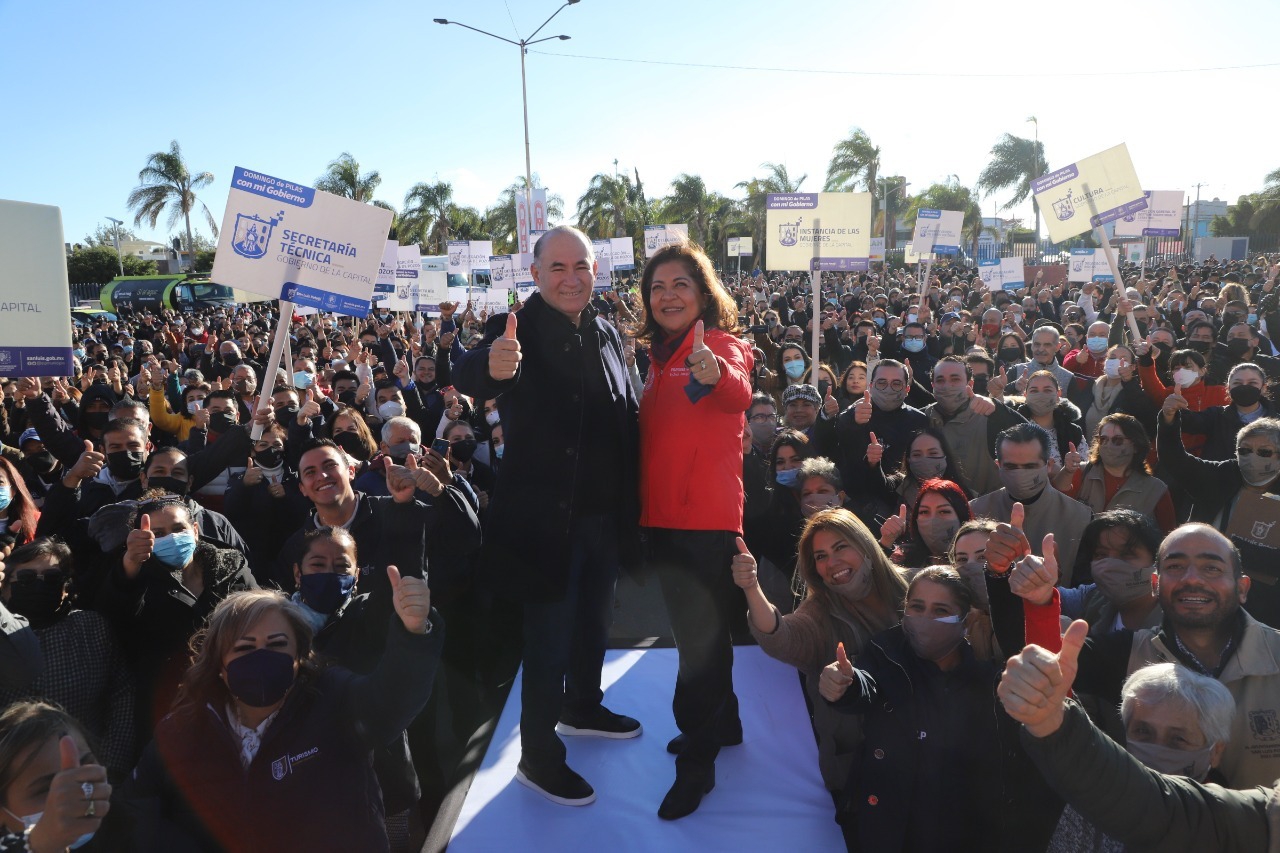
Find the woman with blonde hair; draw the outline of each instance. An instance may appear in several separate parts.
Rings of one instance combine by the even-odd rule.
[[[874,635],[899,623],[907,585],[905,573],[890,562],[868,528],[851,512],[841,507],[820,511],[809,520],[798,542],[797,570],[806,587],[804,599],[794,612],[783,616],[765,596],[756,577],[756,563],[741,541],[732,568],[734,582],[744,591],[748,605],[748,622],[751,632],[763,650],[772,657],[796,667],[804,674],[806,690],[813,700],[814,724],[818,739],[820,769],[826,786],[835,794],[845,785],[862,735],[859,718],[838,714],[822,701],[818,691],[820,671],[832,661],[837,644],[842,643],[851,656],[859,654]]]
[[[300,607],[275,590],[253,590],[229,595],[212,613],[207,628],[192,641],[194,658],[172,713],[161,721],[136,770],[132,799],[138,814],[135,850],[174,850],[195,847],[233,851],[303,849],[388,850],[382,793],[373,769],[372,752],[394,739],[427,704],[444,636],[424,579],[400,576],[395,566],[387,566],[395,614],[388,629],[384,654],[371,674],[360,676],[338,666],[319,667],[314,656],[312,627]]]

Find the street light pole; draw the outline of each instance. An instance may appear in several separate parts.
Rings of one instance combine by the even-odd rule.
[[[114,242],[119,264],[120,274],[123,278],[124,273],[122,257],[120,247],[120,226],[123,221],[110,217],[105,217],[114,224]]]
[[[532,33],[526,38],[516,41],[459,22],[441,18],[432,19],[435,23],[443,25],[454,24],[516,46],[520,49],[525,158],[526,162],[526,194],[530,194],[533,188],[532,183],[530,142],[528,115],[526,61],[527,48],[531,45],[550,40],[568,40],[572,37],[565,35],[550,36],[535,40],[534,37],[561,11],[566,7],[580,2],[580,0],[565,0],[565,2]]]

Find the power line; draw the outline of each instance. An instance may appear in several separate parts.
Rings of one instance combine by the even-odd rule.
[[[505,0],[504,0],[504,4],[508,13],[509,18],[512,24],[517,41],[521,38],[519,31],[511,11],[509,3]]]
[[[534,52],[546,56],[590,60],[720,70],[732,70],[766,72],[878,77],[949,78],[975,78],[998,79],[1029,78],[1073,78],[1179,74],[1242,70],[1254,70],[1280,67],[1280,62],[1245,65],[1171,69],[1121,71],[1115,70],[1062,73],[1051,72],[1009,73],[966,73],[962,72],[878,71],[796,68],[697,63],[573,54],[539,50]]]

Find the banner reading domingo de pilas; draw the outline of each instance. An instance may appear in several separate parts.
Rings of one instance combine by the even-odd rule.
[[[770,270],[866,271],[869,267],[870,256],[871,195],[867,193],[825,193],[768,193],[766,200],[766,262]]]
[[[362,317],[367,314],[392,218],[392,212],[239,167],[234,172],[211,278],[220,283],[305,306]]]

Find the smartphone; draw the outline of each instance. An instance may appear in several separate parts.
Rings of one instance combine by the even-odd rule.
[[[444,438],[435,438],[431,445],[431,449],[438,453],[442,457],[448,455],[450,448],[450,442]]]

